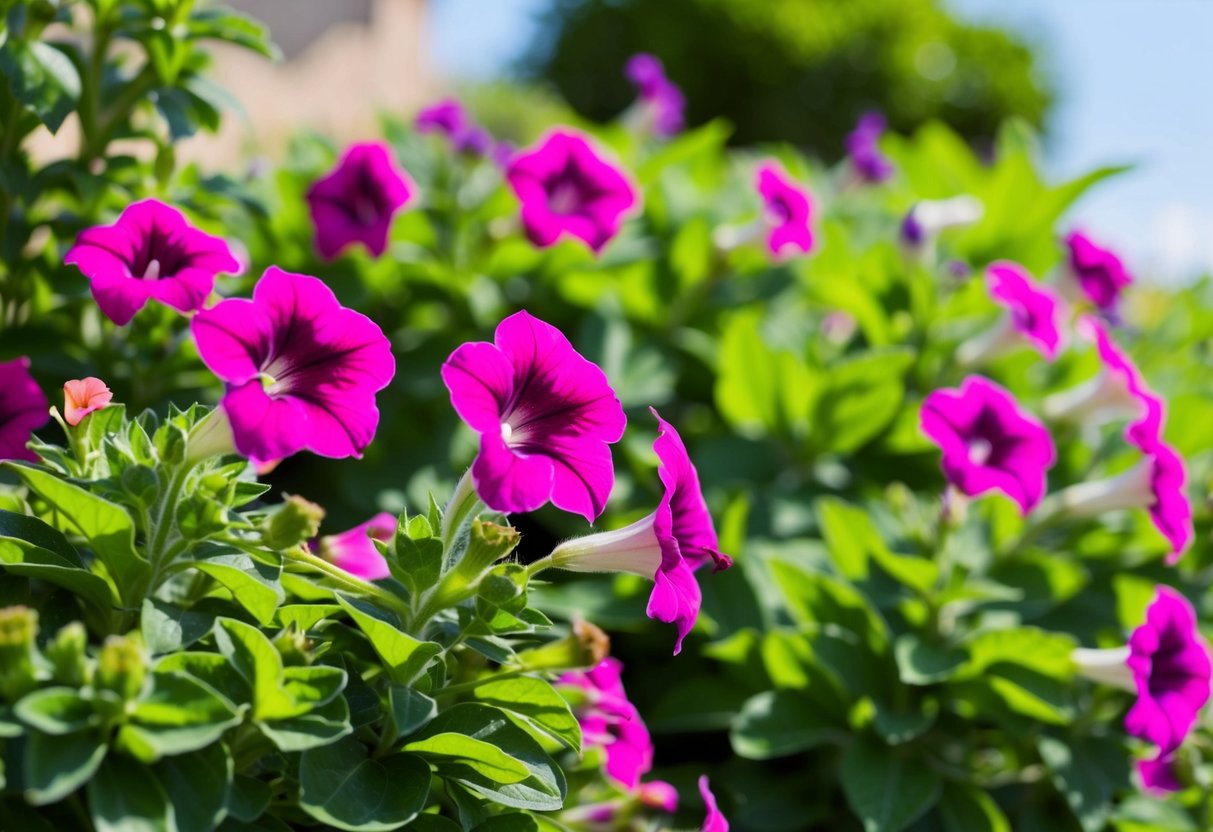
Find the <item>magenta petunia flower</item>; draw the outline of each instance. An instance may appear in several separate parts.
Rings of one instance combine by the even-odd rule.
[[[11,459],[37,462],[39,457],[26,447],[34,431],[49,422],[49,402],[29,371],[29,358],[22,357],[6,362],[0,362],[0,460]]]
[[[704,775],[699,778],[698,785],[707,810],[705,820],[701,828],[701,832],[729,832],[729,823],[719,809],[714,795],[710,789],[708,777]]]
[[[75,264],[90,281],[92,294],[102,312],[118,326],[126,325],[151,299],[183,312],[199,311],[212,291],[217,273],[237,273],[242,269],[225,241],[192,227],[178,210],[155,200],[149,199],[129,205],[113,225],[91,227],[82,232],[64,258],[64,264]]]
[[[341,306],[332,291],[319,279],[270,267],[256,285],[252,299],[228,299],[194,317],[191,327],[202,361],[227,384],[220,404],[229,421],[236,449],[244,456],[260,460],[277,460],[307,449],[325,457],[359,456],[374,437],[379,417],[374,395],[394,377],[395,365],[389,342],[377,324],[358,312]]]
[[[639,53],[629,59],[625,68],[625,76],[637,87],[639,98],[637,105],[640,120],[657,136],[670,137],[681,131],[684,125],[685,99],[680,89],[667,78],[661,61],[651,54]]]
[[[626,425],[625,413],[602,370],[579,354],[559,330],[522,310],[500,322],[493,342],[465,343],[455,350],[442,367],[442,377],[450,393],[453,408],[470,427],[481,434],[480,450],[471,469],[478,496],[491,508],[507,513],[535,510],[549,501],[563,510],[580,514],[591,523],[602,513],[615,478],[609,445],[620,440]]]
[[[1062,341],[1058,321],[1062,309],[1060,300],[1047,288],[1035,282],[1023,267],[1010,261],[998,261],[990,265],[986,273],[988,287],[991,298],[1008,312],[1001,321],[985,333],[961,345],[957,351],[957,358],[962,364],[973,365],[985,362],[1026,342],[1050,361],[1055,358]]]
[[[922,430],[942,449],[942,469],[950,483],[968,496],[976,496],[992,490],[1001,491],[1017,503],[1024,515],[1039,503],[1045,490],[1046,472],[1056,460],[1054,444],[1046,428],[1023,410],[1008,391],[983,377],[970,375],[959,388],[932,391],[923,402],[920,416]]]
[[[377,258],[386,250],[391,223],[395,215],[412,197],[416,189],[406,173],[397,166],[386,143],[373,142],[352,145],[344,153],[335,168],[326,176],[312,184],[305,195],[316,231],[316,248],[324,259],[333,259],[348,246],[361,243]]]
[[[653,447],[660,461],[658,472],[664,487],[664,495],[655,512],[624,528],[571,539],[558,545],[551,555],[553,566],[571,571],[589,572],[626,571],[652,578],[654,583],[647,609],[649,618],[675,624],[678,636],[673,654],[679,654],[684,639],[694,626],[701,602],[701,591],[692,571],[711,561],[715,572],[732,566],[732,558],[720,552],[717,536],[700,487],[698,475],[676,430],[651,409],[659,424],[659,431]]]
[[[1113,252],[1098,245],[1081,231],[1075,230],[1069,233],[1064,240],[1067,250],[1067,261],[1062,277],[1062,287],[1076,300],[1084,296],[1103,312],[1114,312],[1122,291],[1132,282],[1132,278],[1118,256]]]
[[[70,426],[78,425],[88,414],[106,407],[112,400],[113,394],[103,381],[95,377],[87,377],[83,379],[74,379],[64,383],[64,419]]]
[[[317,548],[321,556],[347,572],[366,580],[376,580],[390,576],[386,560],[375,545],[374,540],[389,541],[395,535],[398,519],[386,512],[380,512],[367,521],[341,533],[321,537],[317,543]]]
[[[886,127],[886,121],[883,115],[878,112],[869,112],[860,117],[855,128],[846,138],[845,146],[852,168],[863,181],[873,183],[883,182],[892,176],[895,168],[879,149],[878,142]]]
[[[628,699],[622,684],[622,662],[609,656],[591,670],[565,673],[557,679],[558,683],[579,688],[586,693],[586,704],[578,708],[577,717],[582,729],[583,739],[587,745],[602,747],[606,754],[606,773],[627,790],[634,791],[641,787],[640,778],[653,767],[653,746],[649,732],[636,708]]]
[[[460,102],[451,97],[419,111],[413,124],[419,133],[438,133],[446,136],[456,151],[476,156],[487,156],[493,147],[493,140],[491,135],[473,122]]]
[[[1190,604],[1180,593],[1162,585],[1146,613],[1146,620],[1130,637],[1127,663],[1136,684],[1138,699],[1126,717],[1126,730],[1132,735],[1158,746],[1158,755],[1140,771],[1147,785],[1155,788],[1172,789],[1177,785],[1166,761],[1181,745],[1210,696],[1210,677],[1213,672],[1208,647],[1197,631],[1195,612]]]
[[[618,233],[624,216],[639,202],[636,190],[621,170],[604,159],[591,145],[586,137],[566,129],[552,131],[534,148],[519,152],[512,157],[505,176],[522,204],[522,221],[528,238],[537,246],[548,247],[564,234],[583,240],[596,254]]]
[[[767,247],[772,256],[779,257],[794,249],[807,254],[813,248],[813,236],[810,223],[812,208],[809,192],[788,176],[777,163],[767,162],[758,169],[756,187],[764,202],[764,217],[767,230]]]

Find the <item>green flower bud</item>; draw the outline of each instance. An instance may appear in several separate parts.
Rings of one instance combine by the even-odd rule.
[[[44,654],[52,667],[52,677],[56,683],[72,687],[79,687],[88,682],[88,665],[86,652],[87,642],[87,632],[80,622],[72,622],[60,629],[53,640],[47,645]]]
[[[11,702],[16,700],[35,687],[34,645],[38,629],[38,613],[24,605],[0,609],[0,697]]]
[[[316,504],[296,495],[286,495],[286,501],[262,522],[262,540],[267,547],[278,551],[292,548],[308,540],[317,536],[321,522],[325,515],[325,510]]]
[[[310,665],[313,659],[312,650],[312,642],[292,623],[271,641],[282,658],[284,666],[303,666]]]
[[[566,637],[535,648],[518,652],[511,661],[510,667],[526,671],[549,671],[556,672],[597,666],[610,653],[610,640],[606,633],[592,623],[582,620],[574,620],[572,627],[572,632]]]
[[[144,652],[141,644],[136,638],[127,636],[110,636],[106,640],[98,656],[93,686],[100,691],[110,691],[124,701],[129,701],[137,697],[142,690],[146,676],[147,668]]]
[[[495,563],[510,553],[518,544],[521,534],[512,527],[482,521],[477,518],[473,520],[466,550],[453,570],[469,584],[473,582]]]

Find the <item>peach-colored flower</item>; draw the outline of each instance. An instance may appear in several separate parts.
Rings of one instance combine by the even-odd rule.
[[[64,385],[64,394],[65,400],[64,415],[67,422],[75,427],[91,412],[102,409],[110,403],[113,397],[113,393],[102,380],[95,377],[87,377],[83,379],[68,380]]]

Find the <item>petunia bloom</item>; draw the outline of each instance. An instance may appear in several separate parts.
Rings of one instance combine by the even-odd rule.
[[[197,315],[190,324],[202,361],[227,384],[220,406],[229,420],[236,449],[244,456],[259,460],[278,460],[306,449],[322,456],[337,458],[359,456],[374,437],[379,417],[375,397],[393,378],[396,366],[389,342],[377,324],[358,312],[341,306],[332,291],[319,279],[270,267],[256,285],[252,299],[228,299]]]
[[[1132,278],[1118,256],[1113,252],[1097,244],[1083,232],[1074,229],[1064,239],[1067,257],[1061,278],[1061,289],[1075,301],[1085,297],[1104,313],[1113,313],[1124,289],[1132,283]]]
[[[665,492],[655,512],[621,529],[574,538],[558,545],[551,554],[553,566],[571,571],[586,572],[625,571],[652,578],[654,585],[646,611],[650,618],[676,625],[677,637],[674,654],[679,654],[684,639],[694,626],[701,602],[701,592],[693,571],[710,561],[717,572],[732,565],[731,557],[720,552],[717,536],[701,490],[698,475],[676,430],[652,410],[659,423],[659,432],[653,446],[660,462],[658,472]]]
[[[320,538],[316,546],[320,555],[342,569],[357,577],[372,581],[387,577],[391,574],[386,561],[375,545],[374,540],[385,541],[391,540],[397,528],[397,518],[386,512],[380,512],[367,521],[344,532]]]
[[[638,202],[637,192],[622,171],[603,158],[583,135],[567,130],[557,130],[550,133],[535,147],[513,154],[506,172],[506,178],[522,205],[522,222],[528,238],[537,246],[550,247],[564,234],[583,240],[596,254],[619,232],[624,217]]]
[[[242,268],[223,239],[207,234],[191,226],[179,211],[163,203],[149,199],[129,205],[113,225],[91,227],[82,232],[64,258],[65,264],[74,264],[89,278],[92,294],[103,314],[119,326],[126,325],[150,299],[184,312],[200,310],[213,289],[217,273],[238,273]]]
[[[549,500],[560,509],[583,515],[590,523],[602,513],[615,479],[609,445],[621,439],[627,422],[624,411],[602,370],[579,354],[559,330],[522,310],[499,323],[493,343],[476,342],[460,345],[442,366],[442,377],[457,413],[474,430],[481,434],[480,449],[471,470],[477,493],[488,507],[507,513],[536,510]]]
[[[641,53],[631,57],[625,68],[625,76],[637,87],[639,98],[635,111],[639,120],[658,137],[670,137],[683,130],[685,101],[680,89],[666,77],[661,61],[653,55]]]
[[[962,364],[973,365],[985,362],[1026,342],[1050,361],[1055,358],[1062,341],[1058,323],[1062,307],[1059,299],[1047,288],[1033,281],[1029,273],[1019,264],[1008,261],[998,261],[990,265],[986,273],[988,287],[991,298],[1007,311],[1000,322],[983,334],[960,345],[957,351],[957,358]]]
[[[984,205],[974,197],[964,194],[941,200],[923,200],[914,204],[903,218],[900,229],[900,241],[903,247],[911,252],[921,253],[929,250],[941,233],[947,229],[965,227],[978,222],[984,214]]]
[[[326,176],[312,184],[305,195],[316,231],[316,248],[324,259],[332,259],[349,246],[362,243],[373,256],[381,256],[386,249],[391,223],[396,214],[413,196],[416,188],[405,172],[397,166],[386,143],[372,142],[351,145],[344,153],[335,168]]]
[[[1056,460],[1054,444],[1046,428],[1023,410],[1008,391],[983,377],[969,376],[958,389],[942,389],[931,392],[922,403],[921,428],[942,450],[942,469],[950,483],[968,496],[976,496],[992,490],[999,490],[1015,501],[1025,515],[1039,503],[1045,490],[1046,472]]]
[[[22,357],[6,362],[0,362],[0,460],[11,459],[37,462],[38,456],[26,447],[33,431],[41,427],[49,421],[49,402],[29,372],[29,358]]]
[[[873,183],[883,182],[892,176],[895,167],[879,149],[878,142],[886,127],[886,121],[883,115],[878,112],[868,112],[861,116],[854,130],[846,137],[845,144],[851,167],[862,181]]]
[[[446,136],[456,151],[476,156],[488,155],[493,146],[492,136],[473,122],[460,102],[452,98],[447,98],[429,107],[422,109],[415,118],[414,125],[419,133],[438,133]]]
[[[793,180],[775,162],[768,162],[759,168],[756,179],[756,187],[764,203],[764,219],[767,230],[767,247],[772,256],[779,257],[793,251],[807,253],[813,249],[813,236],[810,224],[812,208],[809,192]]]
[[[707,810],[705,820],[701,828],[701,832],[729,832],[729,822],[719,810],[714,794],[710,790],[708,777],[704,775],[699,778],[698,785]]]
[[[628,699],[622,684],[622,662],[609,656],[591,670],[567,672],[558,678],[558,683],[578,688],[585,692],[586,704],[576,710],[585,745],[602,747],[606,755],[606,773],[626,789],[633,791],[641,787],[640,778],[653,767],[653,746],[649,732],[636,708]]]
[[[77,425],[90,413],[105,407],[112,401],[113,394],[103,381],[95,377],[87,377],[81,380],[70,380],[64,383],[64,396],[65,400],[64,417],[68,424],[73,426]]]

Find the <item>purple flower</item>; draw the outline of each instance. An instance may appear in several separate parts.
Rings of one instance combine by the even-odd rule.
[[[900,239],[904,247],[911,252],[924,252],[944,230],[972,225],[980,220],[984,214],[984,206],[979,200],[969,195],[963,194],[946,199],[936,200],[923,200],[915,203],[903,218],[900,228]]]
[[[588,572],[625,571],[652,578],[654,583],[647,609],[649,618],[675,624],[678,636],[673,654],[679,654],[684,639],[694,626],[701,602],[701,592],[693,571],[708,562],[714,563],[714,571],[730,568],[732,559],[719,551],[719,543],[700,486],[698,475],[676,430],[651,409],[659,424],[659,432],[653,446],[660,462],[658,473],[664,487],[664,494],[655,512],[622,529],[575,538],[559,544],[551,555],[553,566],[572,571]]]
[[[685,99],[679,88],[666,77],[661,61],[653,55],[641,53],[630,58],[625,69],[625,75],[638,89],[639,105],[644,123],[650,126],[654,134],[661,137],[670,137],[681,131],[684,126]]]
[[[457,152],[478,156],[487,156],[493,147],[493,137],[485,130],[475,125],[468,116],[464,107],[456,99],[448,98],[420,111],[416,116],[414,124],[419,133],[438,133],[446,136],[451,142]]]
[[[813,236],[810,224],[812,207],[809,193],[788,176],[777,163],[767,162],[759,168],[756,179],[756,187],[764,202],[764,217],[768,229],[767,246],[772,256],[779,257],[794,249],[806,254],[813,248]]]
[[[1067,267],[1063,275],[1063,287],[1069,287],[1072,295],[1077,293],[1073,291],[1075,287],[1103,312],[1114,312],[1121,293],[1133,280],[1119,257],[1111,251],[1098,245],[1082,232],[1074,229],[1064,240],[1067,250]]]
[[[1125,722],[1127,733],[1158,746],[1157,758],[1142,765],[1141,774],[1149,787],[1172,790],[1178,786],[1168,763],[1170,757],[1181,745],[1210,696],[1211,665],[1208,647],[1198,633],[1195,614],[1189,602],[1175,590],[1162,586],[1146,612],[1146,620],[1130,637],[1127,664],[1135,680],[1138,697]]]
[[[360,578],[371,581],[390,576],[386,560],[374,544],[374,540],[385,541],[391,540],[397,529],[397,518],[386,512],[380,512],[367,521],[344,532],[320,538],[317,547],[321,555],[340,568]]]
[[[649,732],[636,708],[628,699],[621,680],[622,662],[609,656],[591,670],[568,672],[559,677],[558,683],[579,688],[586,693],[586,704],[578,709],[577,716],[586,745],[602,747],[606,754],[606,773],[630,792],[641,787],[640,778],[652,768],[653,746]]]
[[[971,365],[985,362],[1026,341],[1051,362],[1055,357],[1062,341],[1058,323],[1062,307],[1060,301],[1050,290],[1035,282],[1021,265],[1008,261],[998,261],[990,265],[986,273],[988,289],[993,300],[1008,311],[1003,320],[984,334],[961,345],[956,352],[960,363]]]
[[[242,269],[225,241],[192,227],[178,210],[151,199],[129,205],[113,225],[92,227],[83,231],[64,259],[65,264],[74,264],[89,278],[93,295],[101,311],[118,326],[126,325],[151,298],[184,313],[200,310],[213,289],[216,275],[221,272],[236,273]]]
[[[869,112],[860,117],[855,129],[846,137],[845,146],[852,167],[863,181],[873,183],[883,182],[892,176],[894,169],[892,164],[881,152],[878,145],[880,138],[886,127],[885,117],[878,112]]]
[[[0,362],[0,460],[11,459],[37,462],[39,457],[26,447],[34,430],[41,427],[49,421],[49,402],[29,372],[29,358],[22,357],[6,362]]]
[[[348,246],[361,242],[376,258],[386,250],[390,226],[395,215],[412,197],[415,187],[405,172],[396,165],[387,146],[382,143],[363,143],[349,146],[333,171],[311,185],[306,194],[316,232],[316,248],[324,259],[331,260]]]
[[[701,832],[729,832],[729,822],[719,810],[714,794],[710,790],[708,778],[705,774],[699,778],[698,784],[700,792],[706,806],[707,812],[704,822],[701,828]]]
[[[969,497],[993,490],[1001,491],[1017,503],[1024,515],[1038,504],[1045,490],[1046,472],[1054,463],[1056,456],[1053,442],[1046,428],[1024,411],[1008,391],[981,376],[970,376],[963,381],[960,388],[935,390],[922,402],[921,428],[942,450],[942,468],[949,482]]]
[[[471,469],[478,495],[491,508],[505,512],[532,511],[550,500],[561,509],[583,515],[590,523],[602,513],[615,479],[609,445],[621,439],[626,425],[625,413],[602,370],[579,354],[559,330],[522,310],[500,322],[493,342],[464,343],[453,352],[441,369],[455,410],[470,427],[481,434],[480,450]]]
[[[375,435],[379,416],[374,395],[390,383],[396,368],[390,345],[378,325],[360,313],[341,306],[332,291],[319,279],[270,267],[256,285],[252,299],[228,299],[197,315],[190,324],[203,362],[228,384],[220,404],[229,420],[236,449],[245,456],[261,460],[277,460],[306,449],[325,457],[359,456]]]
[[[597,254],[618,232],[625,214],[637,204],[638,198],[635,190],[622,171],[600,156],[585,137],[568,130],[557,130],[548,134],[535,148],[522,151],[513,156],[506,172],[506,178],[522,204],[522,221],[528,238],[539,247],[552,246],[563,233],[582,240]]]

